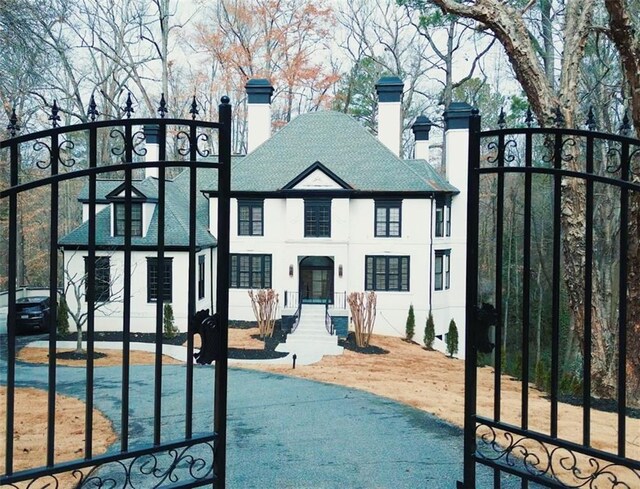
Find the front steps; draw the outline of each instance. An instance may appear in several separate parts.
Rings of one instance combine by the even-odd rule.
[[[294,332],[287,335],[286,342],[280,344],[276,347],[276,351],[287,352],[298,355],[296,357],[318,357],[319,360],[323,355],[339,355],[343,353],[344,348],[338,345],[338,339],[337,335],[330,335],[326,329],[325,322],[325,306],[316,304],[302,304],[300,319],[298,326]]]

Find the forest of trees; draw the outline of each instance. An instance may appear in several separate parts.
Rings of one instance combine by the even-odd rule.
[[[559,111],[566,126],[583,128],[591,108],[599,131],[618,133],[627,114],[630,134],[640,137],[640,0],[358,0],[329,2],[325,0],[233,0],[201,1],[153,0],[101,2],[94,0],[3,0],[0,10],[0,121],[5,129],[14,108],[23,132],[46,127],[54,99],[60,108],[61,125],[88,121],[91,96],[95,98],[101,118],[121,118],[126,96],[131,92],[137,116],[156,116],[161,93],[165,96],[170,116],[186,116],[195,95],[202,119],[214,119],[221,94],[229,94],[234,108],[234,153],[246,151],[246,100],[243,87],[250,77],[267,77],[275,87],[273,102],[274,131],[302,112],[331,108],[349,113],[375,132],[377,112],[374,85],[381,75],[396,74],[406,82],[403,102],[405,130],[421,112],[441,128],[442,113],[450,101],[465,101],[480,109],[484,127],[496,127],[501,108],[506,112],[506,125],[522,125],[528,106],[541,127],[552,124]],[[581,327],[584,310],[580,289],[585,263],[570,250],[579,248],[584,238],[585,188],[576,179],[565,181],[562,219],[565,283],[562,296],[563,370],[571,387],[584,339]],[[594,333],[608,351],[616,349],[616,305],[610,285],[615,281],[619,259],[611,246],[620,230],[614,227],[619,213],[611,190],[600,189],[597,222],[603,226],[598,237],[597,295],[593,304]],[[549,278],[544,257],[551,239],[549,226],[550,201],[541,198],[534,203],[533,241],[536,247],[532,268],[533,336],[530,340],[536,360],[531,373],[543,384],[548,353],[538,345],[549,333]],[[49,199],[44,189],[21,197],[19,285],[41,285],[48,282],[47,216],[40,208]],[[515,324],[502,338],[520,334],[514,312],[520,307],[511,292],[519,287],[518,261],[522,254],[522,184],[515,179],[507,184],[505,211],[505,312],[508,325]],[[640,350],[640,248],[635,241],[629,246],[629,348]],[[615,354],[594,359],[593,374],[600,395],[615,396]],[[70,182],[61,189],[60,234],[72,229],[82,217],[74,199],[79,188]],[[630,397],[640,401],[640,355],[629,355]],[[640,195],[631,196],[629,235],[637,238],[640,231]],[[23,157],[21,179],[41,178],[43,171]],[[0,288],[6,287],[6,247],[0,240]],[[444,147],[436,129],[431,163],[438,167]],[[7,186],[6,154],[0,154],[0,186]],[[507,371],[519,372],[517,356],[503,358]],[[7,235],[7,207],[0,205],[0,230]],[[411,138],[406,130],[403,152],[411,156]],[[534,184],[544,188],[550,184],[541,179]]]

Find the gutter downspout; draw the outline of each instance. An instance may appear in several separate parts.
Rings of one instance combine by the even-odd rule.
[[[433,275],[433,220],[434,202],[434,198],[432,195],[431,200],[430,223],[429,250],[429,276],[428,280],[429,288],[429,312],[433,311],[432,310],[432,293],[433,289],[432,285]]]

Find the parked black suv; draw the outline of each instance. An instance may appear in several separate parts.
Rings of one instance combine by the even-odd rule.
[[[45,296],[23,297],[16,301],[16,334],[35,332],[47,332],[49,328],[50,306],[50,298]]]

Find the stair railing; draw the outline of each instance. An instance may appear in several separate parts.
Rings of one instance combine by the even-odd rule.
[[[302,302],[303,301],[299,300],[298,305],[298,307],[295,312],[293,318],[294,318],[291,329],[291,334],[293,334],[297,328],[299,324],[301,313],[302,306]]]
[[[329,312],[329,303],[328,298],[325,304],[325,326],[329,334],[332,335],[334,334],[334,327],[333,323],[332,318]]]

